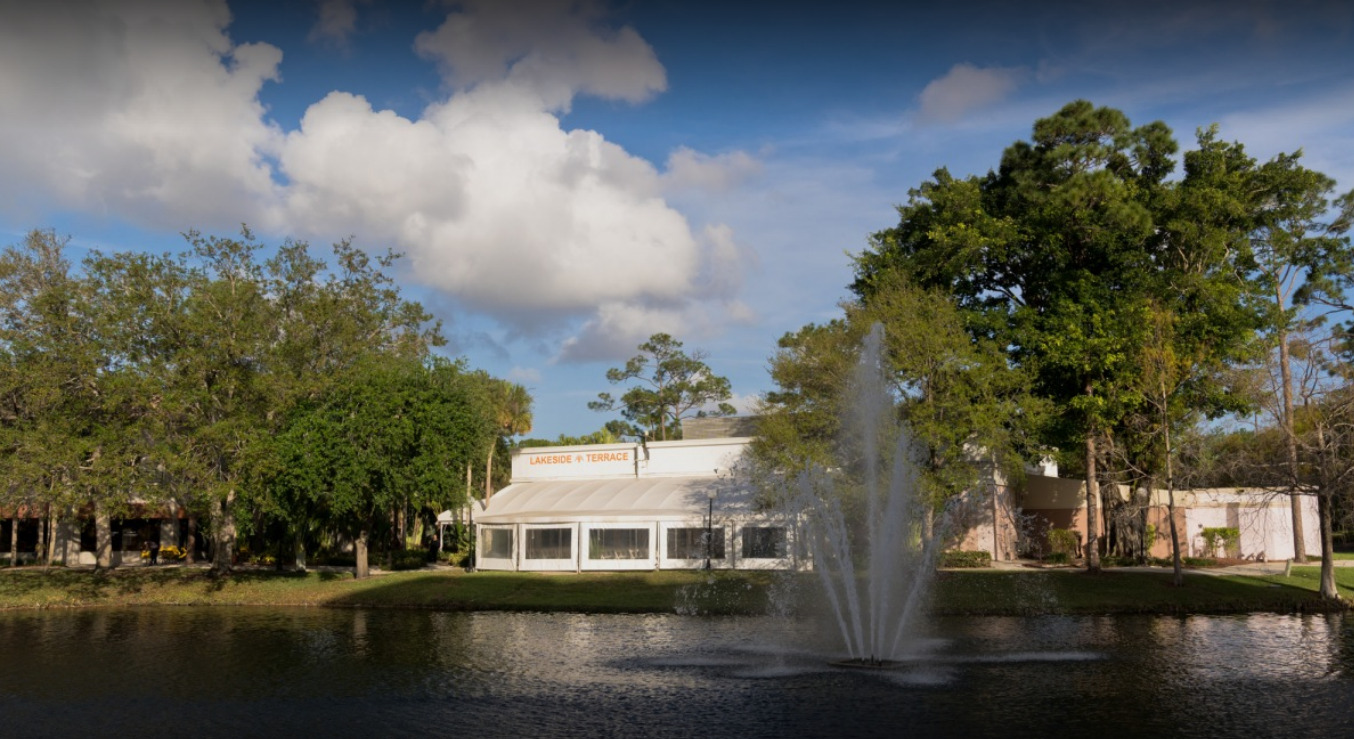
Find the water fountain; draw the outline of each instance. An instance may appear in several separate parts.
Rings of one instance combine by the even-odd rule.
[[[801,521],[826,603],[848,657],[833,664],[846,667],[889,668],[907,655],[915,638],[945,527],[938,525],[930,537],[922,536],[926,502],[918,494],[919,481],[914,459],[915,451],[907,431],[895,420],[892,401],[881,369],[882,329],[877,324],[867,338],[854,377],[853,405],[848,420],[859,452],[860,478],[850,483],[864,509],[864,520],[852,536],[842,504],[845,492],[839,471],[814,470],[799,476],[791,502]]]

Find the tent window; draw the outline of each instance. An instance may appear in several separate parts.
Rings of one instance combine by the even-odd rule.
[[[589,531],[588,559],[593,560],[635,560],[646,559],[650,556],[649,547],[649,529],[645,528],[630,529],[608,528],[596,528]]]
[[[534,528],[526,530],[526,542],[525,559],[572,559],[572,530],[568,528]]]
[[[513,529],[482,528],[484,557],[494,559],[513,559]]]
[[[743,527],[742,532],[742,556],[746,559],[778,559],[786,556],[786,533],[784,527]]]
[[[707,555],[707,528],[672,528],[667,530],[666,555],[668,559],[703,560]],[[711,559],[720,560],[725,559],[725,530],[721,527],[709,530],[709,544],[708,555]]]

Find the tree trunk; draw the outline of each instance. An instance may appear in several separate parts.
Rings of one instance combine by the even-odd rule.
[[[1293,422],[1293,408],[1292,379],[1287,331],[1280,331],[1278,344],[1281,379],[1282,414],[1281,421],[1285,438],[1290,502],[1293,531],[1294,553],[1293,558],[1296,563],[1306,563],[1305,541],[1301,511],[1301,500],[1299,496],[1299,468],[1297,442]]]
[[[19,523],[19,519],[16,517],[10,519],[10,538],[9,543],[10,567],[16,567],[18,563],[17,538]]]
[[[1328,493],[1324,490],[1317,496],[1318,506],[1318,516],[1320,525],[1321,551],[1320,596],[1325,600],[1336,601],[1340,599],[1336,584],[1334,572],[1332,510],[1333,506]]]
[[[46,559],[47,547],[49,535],[48,527],[50,520],[50,503],[47,506],[47,515],[37,518],[37,540],[35,548],[35,564],[39,558]],[[45,560],[43,566],[50,566],[50,560]]]
[[[1173,584],[1177,587],[1183,587],[1184,583],[1180,543],[1175,513],[1176,509],[1173,470],[1171,430],[1166,410],[1166,405],[1163,401],[1163,427],[1165,446],[1165,467],[1168,496],[1168,514],[1171,537],[1173,578]]]
[[[295,535],[294,544],[294,566],[296,571],[305,573],[307,571],[307,567],[305,543],[305,538],[303,533],[298,531]]]
[[[53,517],[51,504],[49,503],[47,507],[49,531],[47,541],[47,545],[45,553],[45,567],[49,569],[52,564],[55,554],[58,525],[58,520]]]
[[[195,555],[197,539],[197,519],[195,515],[188,514],[188,531],[185,544],[185,564],[193,564],[195,561]]]
[[[1100,490],[1097,475],[1097,448],[1094,433],[1088,433],[1086,437],[1086,494],[1087,508],[1086,565],[1088,572],[1095,573],[1100,571],[1099,540],[1098,542]]]
[[[219,574],[232,571],[237,532],[233,512],[233,503],[237,494],[232,489],[218,505],[213,505],[212,510],[214,520],[212,534],[212,571]]]
[[[486,464],[486,477],[484,485],[484,494],[483,498],[487,506],[492,494],[492,472],[493,460],[495,449],[495,445],[491,444]]]
[[[107,569],[112,567],[112,543],[111,520],[106,510],[102,505],[95,503],[96,555],[96,569]]]
[[[364,528],[359,533],[354,543],[355,561],[355,579],[363,579],[369,577],[368,550],[368,540],[369,534],[368,530]]]

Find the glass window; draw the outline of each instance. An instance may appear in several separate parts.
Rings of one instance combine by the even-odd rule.
[[[784,527],[743,527],[742,532],[742,556],[747,559],[778,559],[786,556],[786,535]]]
[[[501,559],[513,559],[513,529],[499,528],[483,528],[482,532],[483,538],[482,546],[484,558]]]
[[[573,556],[571,550],[572,540],[572,530],[568,528],[530,528],[525,531],[526,542],[525,559],[569,559]]]
[[[628,560],[647,559],[649,555],[649,529],[594,528],[589,530],[589,538],[588,559],[593,560]]]
[[[666,556],[670,559],[704,560],[707,555],[707,528],[672,528],[667,530]],[[712,559],[721,560],[725,559],[725,530],[721,527],[708,530],[709,538],[708,556]]]

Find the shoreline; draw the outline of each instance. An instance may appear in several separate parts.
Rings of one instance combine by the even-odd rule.
[[[801,611],[816,600],[818,582],[811,575],[762,572],[655,571],[632,573],[543,573],[469,572],[447,567],[379,573],[359,582],[348,569],[313,569],[305,573],[245,568],[217,578],[204,566],[171,565],[98,571],[92,569],[24,567],[0,569],[0,611],[19,610],[169,606],[210,606],[390,608],[468,612],[500,611],[611,614],[761,615],[769,612],[772,598],[803,593],[808,597],[792,600]],[[929,612],[935,616],[1135,615],[1221,615],[1255,613],[1344,613],[1354,592],[1354,567],[1336,571],[1345,602],[1327,603],[1317,596],[1318,567],[1294,566],[1290,577],[1261,570],[1187,571],[1185,588],[1173,588],[1169,568],[1112,568],[1095,575],[1068,568],[1006,568],[939,570],[931,587]]]

